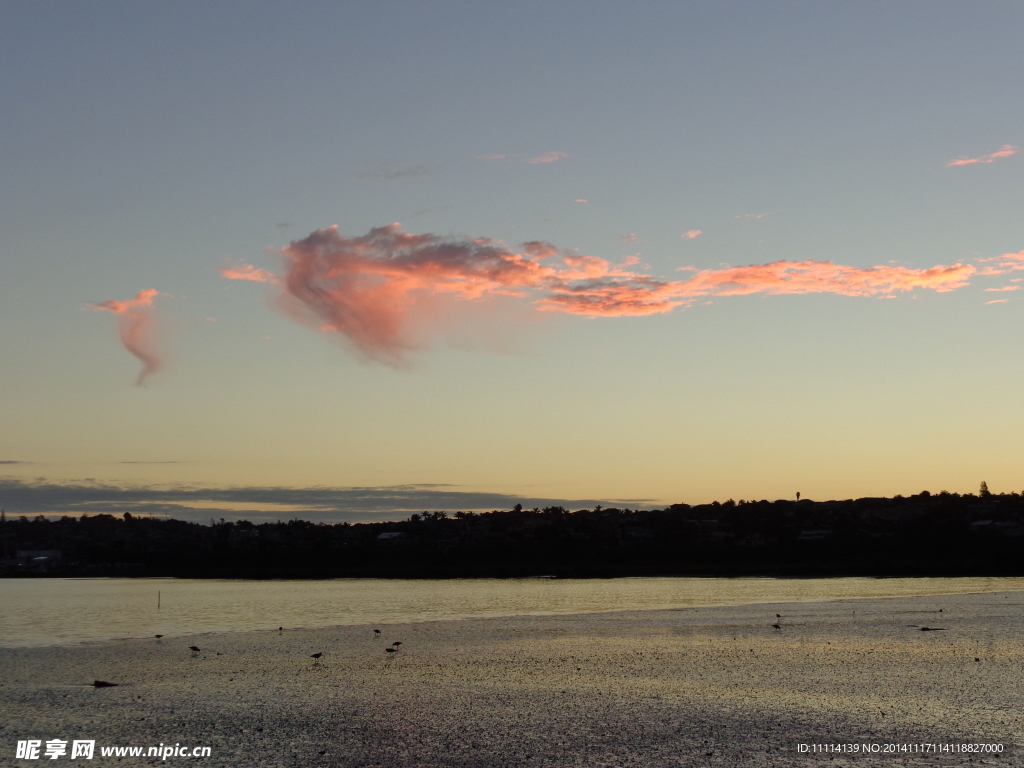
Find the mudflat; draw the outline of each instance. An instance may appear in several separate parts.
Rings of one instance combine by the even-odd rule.
[[[95,740],[93,765],[322,766],[483,768],[509,766],[759,766],[1016,765],[1024,760],[1024,592],[994,593],[429,622],[219,634],[0,651],[0,765],[57,765],[70,760],[72,740]],[[145,756],[149,747],[210,747],[208,758]],[[17,760],[17,741],[41,740],[40,761]],[[68,741],[68,754],[50,761],[42,751],[53,738]],[[143,756],[102,756],[103,747],[143,747]],[[1002,752],[963,752],[963,745],[1001,745]],[[97,688],[97,679],[117,685]]]

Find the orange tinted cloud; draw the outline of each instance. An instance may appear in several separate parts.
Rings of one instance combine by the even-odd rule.
[[[267,270],[243,263],[222,267],[221,266],[220,271],[223,276],[230,279],[269,283],[279,283],[279,279]]]
[[[639,316],[667,312],[703,297],[767,294],[831,293],[849,296],[888,296],[922,287],[944,293],[965,286],[977,268],[961,264],[917,270],[896,266],[855,267],[814,260],[695,270],[683,280],[666,280],[638,270],[639,256],[628,256],[620,263],[563,250],[544,242],[528,242],[515,249],[487,238],[461,239],[406,232],[396,223],[348,238],[335,227],[316,231],[282,249],[285,277],[258,280],[282,285],[281,306],[294,317],[322,331],[342,336],[369,358],[394,365],[403,364],[409,352],[425,344],[424,332],[457,301],[481,303],[496,296],[531,299],[536,309],[589,316]],[[252,280],[253,269],[224,268],[221,274],[232,279]]]
[[[546,164],[555,162],[568,157],[567,153],[559,151],[551,151],[544,154],[527,160],[528,164]]]
[[[693,239],[703,234],[702,230],[696,229],[694,230],[690,230],[684,233],[681,237],[684,239]]]
[[[144,364],[135,384],[141,386],[147,377],[157,372],[161,366],[161,361],[153,349],[151,339],[153,324],[153,318],[150,310],[153,304],[153,299],[160,293],[154,289],[145,289],[129,300],[125,301],[112,300],[88,305],[92,308],[109,311],[118,316],[118,327],[120,338],[126,349]]]
[[[983,258],[977,259],[978,262],[989,265],[982,268],[979,274],[986,276],[993,276],[1006,274],[1010,272],[1024,270],[1024,250],[1016,253],[1005,253],[1000,256]]]
[[[1022,286],[1016,285],[1010,285],[1006,286],[983,289],[987,292],[1000,292],[1020,290]]]
[[[946,163],[946,167],[962,166],[973,164],[986,164],[991,163],[998,159],[1011,156],[1015,154],[1017,150],[1016,146],[1007,144],[995,152],[975,158],[959,158]]]

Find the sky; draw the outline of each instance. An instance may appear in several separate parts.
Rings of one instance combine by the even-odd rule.
[[[147,511],[187,519],[398,519],[413,511],[548,506],[650,508],[676,502],[802,497],[820,500],[931,492],[1023,489],[1024,273],[1024,51],[1018,43],[1024,9],[1018,2],[524,2],[188,2],[11,0],[0,7],[0,323],[0,504],[11,514]]]

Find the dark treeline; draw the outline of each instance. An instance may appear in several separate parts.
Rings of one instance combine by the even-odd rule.
[[[839,501],[731,501],[694,506],[679,504],[656,510],[603,509],[568,511],[559,507],[479,513],[423,512],[401,522],[318,524],[298,520],[259,524],[221,521],[208,526],[178,520],[104,514],[56,519],[7,518],[0,525],[4,576],[105,575],[264,578],[390,577],[412,578],[554,576],[565,577],[605,577],[634,575],[813,576],[836,575],[1024,575],[1024,497],[1018,494],[990,494],[984,487],[979,495],[942,493]]]

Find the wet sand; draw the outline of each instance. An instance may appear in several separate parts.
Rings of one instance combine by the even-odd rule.
[[[209,745],[212,755],[197,762],[209,766],[326,766],[484,768],[507,766],[756,766],[1019,765],[1024,754],[1024,592],[532,617],[523,617],[381,625],[382,639],[375,639],[370,626],[223,634],[113,642],[74,647],[0,650],[0,765],[42,765],[13,759],[17,739],[96,739],[98,751],[91,765],[193,764],[193,758],[100,757],[99,746]],[[802,754],[797,744],[1003,744],[1002,756],[952,753]],[[119,683],[118,687],[94,689],[95,679]],[[397,653],[384,652],[396,640],[402,643]],[[309,656],[324,652],[318,665]],[[203,649],[193,658],[189,645]]]

